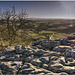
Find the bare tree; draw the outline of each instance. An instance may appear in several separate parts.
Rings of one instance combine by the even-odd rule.
[[[10,30],[10,22],[11,14],[11,10],[7,9],[3,11],[2,15],[2,19],[6,21],[6,25],[8,30],[9,40],[10,38],[10,33],[11,35]]]
[[[17,34],[17,31],[25,24],[27,16],[26,10],[25,10],[22,8],[21,12],[18,13],[15,9],[14,5],[11,9],[7,9],[3,11],[1,15],[0,15],[2,20],[5,21],[6,26],[8,31],[8,35],[10,42],[9,41],[10,45],[11,45],[13,41],[14,41]]]

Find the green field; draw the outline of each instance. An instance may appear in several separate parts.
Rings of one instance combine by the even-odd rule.
[[[71,34],[75,32],[74,28],[75,30],[75,20],[73,19],[74,20],[66,19],[35,19],[37,20],[33,19],[35,20],[30,19],[27,23],[23,23],[25,24],[16,32],[15,41],[14,39],[11,43],[11,45],[15,45],[13,46],[18,45],[31,45],[34,41],[41,40],[49,40],[49,36],[52,36],[51,40],[52,39],[54,39],[65,38]],[[9,46],[11,40],[9,40],[8,33],[8,31],[5,23],[2,23],[0,20],[0,45],[3,46],[1,45],[5,46]],[[70,26],[70,25],[71,21],[73,26]],[[18,24],[17,25],[18,27]]]

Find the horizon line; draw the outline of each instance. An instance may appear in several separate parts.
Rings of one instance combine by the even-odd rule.
[[[45,18],[41,17],[30,17],[28,18],[35,19],[75,19],[75,18],[51,18],[43,17]]]

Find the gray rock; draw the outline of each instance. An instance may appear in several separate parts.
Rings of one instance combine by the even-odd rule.
[[[31,55],[31,56],[26,58],[26,60],[25,58],[26,62],[31,62],[33,60],[34,56],[35,55]]]
[[[41,44],[42,42],[43,41],[39,40],[35,42],[31,45],[34,46]]]
[[[19,75],[26,74],[28,75],[29,73],[30,75],[33,70],[21,70],[23,71],[19,72]]]
[[[15,48],[15,50],[21,50],[22,49],[20,45],[17,45]]]
[[[23,55],[29,56],[32,55],[31,51],[27,51],[23,52]]]
[[[42,67],[42,63],[41,62],[33,61],[30,63],[33,64],[35,66],[37,66]]]
[[[35,55],[40,56],[44,54],[45,53],[41,50],[40,50],[36,52],[35,51]]]
[[[17,51],[14,51],[18,54],[22,54],[24,52],[24,48],[23,50],[20,45],[16,46],[15,49]]]
[[[51,50],[55,47],[60,45],[61,44],[57,41],[49,41],[45,43],[44,42],[42,46],[43,46],[47,49]]]
[[[14,49],[14,46],[9,46],[1,51],[3,52],[1,53],[5,54],[9,54],[9,53],[14,51],[15,47]]]
[[[72,57],[71,52],[71,51],[72,50],[68,49],[66,50],[64,55],[66,56],[64,57]]]
[[[11,56],[9,55],[5,55],[6,58],[9,58]]]
[[[7,50],[5,48],[4,50],[3,48],[2,53],[5,54]]]
[[[60,45],[59,41],[55,41],[51,40],[49,41],[46,40],[42,41],[38,41],[34,43],[33,42],[33,46],[37,46],[37,45],[42,48],[51,50],[55,47],[59,45]]]
[[[48,62],[49,61],[45,58],[41,58],[39,59],[42,63],[47,64]]]
[[[53,51],[62,52],[64,52],[68,50],[71,50],[71,48],[70,48],[63,46],[65,47],[58,46],[54,48],[53,47]]]
[[[75,50],[72,50],[71,53],[71,55],[74,59],[75,57]]]
[[[68,73],[69,74],[75,74],[75,69],[66,68],[62,68],[62,70],[60,71]]]
[[[63,72],[58,75],[69,75],[67,73]]]
[[[64,65],[58,64],[53,64],[55,65],[51,65],[50,68],[53,72],[57,72],[55,73],[61,72],[61,70],[63,66]]]
[[[0,52],[0,57],[3,56],[2,52],[1,54]]]
[[[50,71],[51,69],[51,65],[54,65],[55,63],[56,62],[52,61],[50,63],[49,61],[48,68]]]
[[[55,56],[52,56],[51,58],[51,62],[52,60],[55,61],[59,58]]]
[[[60,59],[59,63],[65,66],[65,62],[64,61]]]
[[[68,58],[67,61],[72,62],[73,62],[73,58]]]
[[[13,62],[12,62],[11,66],[17,65],[21,65],[23,63],[20,61],[15,61]]]
[[[42,68],[47,69],[48,69],[48,65],[47,64],[43,64],[42,67]]]
[[[23,49],[26,49],[26,46],[24,45],[23,44],[21,48]]]
[[[61,45],[67,45],[68,41],[68,38],[64,38],[59,40]]]

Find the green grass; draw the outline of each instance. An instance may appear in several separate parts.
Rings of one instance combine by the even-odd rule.
[[[43,33],[48,34],[52,34],[57,32],[51,31],[46,31],[44,30],[39,33],[41,34],[45,34]]]
[[[31,45],[34,41],[39,40],[49,39],[46,37],[48,36],[52,36],[52,39],[55,39],[64,38],[70,35],[71,34],[67,34],[68,30],[65,34],[63,31],[68,28],[69,28],[69,25],[65,26],[64,26],[66,22],[66,20],[53,20],[49,21],[37,21],[39,22],[36,21],[32,23],[31,22],[32,28],[30,27],[26,28],[22,28],[17,31],[17,35],[15,40],[13,41],[12,45],[16,46],[17,45]],[[0,29],[6,28],[3,30],[5,31],[0,32],[0,38],[5,39],[6,38],[7,39],[8,37],[8,32],[6,27],[5,24],[4,25],[0,25]],[[3,43],[4,46],[9,45],[10,40],[8,38],[8,40],[3,40],[4,44]],[[0,41],[0,45],[2,42],[3,41]],[[75,33],[75,32],[71,32],[74,33]]]

